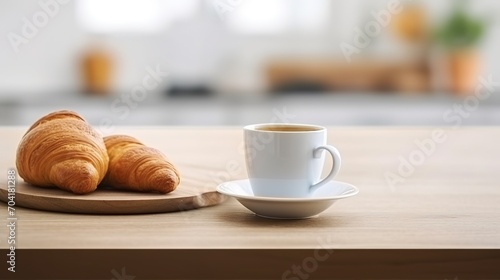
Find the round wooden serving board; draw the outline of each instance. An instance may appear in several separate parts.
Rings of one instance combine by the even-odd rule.
[[[205,190],[187,185],[180,185],[176,190],[169,194],[151,193],[144,193],[105,189],[99,189],[89,194],[83,195],[78,195],[54,188],[42,188],[33,186],[26,183],[18,181],[16,186],[15,199],[15,207],[19,206],[29,208],[50,211],[71,213],[92,214],[134,214],[157,213],[182,211],[215,205],[222,202],[227,198],[223,195],[218,193],[213,189]],[[3,184],[0,187],[0,200],[4,202],[8,202],[8,197],[7,186]]]

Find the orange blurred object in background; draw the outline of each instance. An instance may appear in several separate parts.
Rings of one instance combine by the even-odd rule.
[[[456,50],[458,51],[451,52],[448,56],[448,63],[450,79],[450,89],[456,94],[460,96],[465,96],[473,93],[475,87],[477,83],[477,77],[480,72],[481,68],[481,61],[479,52],[475,50]]]
[[[425,8],[417,4],[413,4],[406,7],[397,15],[395,15],[392,25],[394,32],[401,38],[407,41],[415,43],[423,41],[426,37],[427,33],[427,19],[426,12]]]
[[[112,85],[113,67],[113,62],[111,56],[105,51],[101,49],[95,49],[89,51],[85,53],[83,57],[82,68],[84,83],[84,90],[90,94],[101,95],[106,95],[110,94]]]

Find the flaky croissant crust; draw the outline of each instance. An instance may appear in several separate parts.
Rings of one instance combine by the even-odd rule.
[[[108,171],[102,184],[116,188],[140,191],[156,191],[162,193],[168,193],[174,190],[179,185],[180,181],[179,173],[172,163],[168,161],[161,152],[153,148],[146,146],[136,139],[130,136],[124,135],[112,135],[104,138],[105,143],[110,160]]]
[[[55,186],[79,194],[89,193],[95,190],[106,174],[109,160],[102,136],[96,131],[77,113],[70,111],[58,111],[46,115],[33,124],[22,138],[17,151],[16,164],[19,174],[25,181],[31,184],[43,187]]]

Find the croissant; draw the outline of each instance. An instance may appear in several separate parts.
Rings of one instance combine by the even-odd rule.
[[[44,116],[33,124],[22,138],[17,150],[16,163],[19,175],[30,184],[42,187],[57,187],[78,194],[85,194],[95,190],[106,174],[109,160],[102,136],[96,131],[77,113],[69,111],[57,111]]]
[[[146,192],[147,191],[154,191],[166,194],[176,189],[180,182],[180,178],[177,170],[165,157],[161,152],[153,148],[146,146],[136,139],[126,135],[112,135],[104,138],[104,140],[110,160],[109,168],[102,185],[123,189]]]

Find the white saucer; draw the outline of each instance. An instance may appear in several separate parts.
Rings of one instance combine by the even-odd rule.
[[[315,192],[310,197],[304,198],[259,197],[254,196],[248,179],[244,180],[239,180],[223,183],[217,187],[217,191],[228,196],[234,197],[244,206],[259,216],[276,219],[300,219],[314,217],[328,208],[337,200],[355,195],[359,192],[355,186],[345,183],[337,181],[332,181],[327,183]]]

